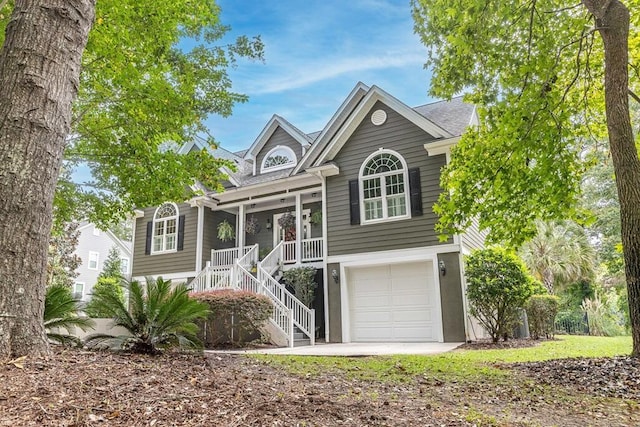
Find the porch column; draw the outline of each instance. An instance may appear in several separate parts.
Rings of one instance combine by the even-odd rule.
[[[302,256],[302,249],[303,227],[303,221],[302,217],[303,213],[302,204],[301,194],[297,193],[295,197],[295,205],[296,213],[295,211],[296,225],[296,240],[295,242],[296,264],[300,264]]]
[[[236,239],[237,245],[239,249],[239,255],[241,258],[244,254],[243,249],[245,245],[245,208],[243,204],[238,207],[238,216],[236,234]]]

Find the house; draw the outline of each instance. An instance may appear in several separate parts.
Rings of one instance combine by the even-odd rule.
[[[228,287],[249,289],[271,296],[275,304],[272,322],[286,345],[294,345],[294,328],[313,342],[316,336],[331,342],[435,341],[456,343],[469,337],[461,255],[483,245],[483,236],[475,227],[442,243],[433,229],[438,219],[431,209],[441,190],[439,183],[441,169],[448,161],[450,149],[469,125],[477,123],[475,108],[458,98],[411,108],[380,88],[358,83],[322,130],[308,135],[277,114],[272,117],[246,152],[231,153],[219,148],[212,153],[235,162],[237,171],[229,171],[224,193],[209,193],[180,204],[168,203],[138,211],[134,232],[133,277],[157,276],[190,283],[194,291]],[[319,286],[313,310],[306,309],[278,280],[283,270],[301,265],[316,266]],[[235,238],[229,242],[218,239],[217,229],[224,221],[235,229]],[[197,140],[182,147],[183,151],[208,149]],[[284,225],[283,215],[292,222]],[[258,273],[250,273],[255,264]]]
[[[75,278],[74,291],[74,295],[78,298],[85,302],[90,300],[93,287],[96,283],[99,275],[102,271],[109,252],[113,246],[120,252],[121,267],[123,276],[128,278],[130,274],[131,256],[131,243],[122,241],[114,233],[109,230],[104,231],[97,228],[95,224],[87,221],[82,221],[78,228],[79,233],[77,246],[75,251],[76,255],[80,257],[82,261],[80,265],[76,271],[79,275]]]

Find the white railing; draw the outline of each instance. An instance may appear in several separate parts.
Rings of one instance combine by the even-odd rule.
[[[275,246],[271,252],[264,257],[260,264],[264,270],[266,270],[269,275],[272,275],[277,269],[281,267],[282,257],[282,248],[283,242],[281,241]]]
[[[322,260],[323,256],[323,244],[324,238],[318,237],[319,238],[314,238],[302,240],[302,255],[301,262],[309,261]]]
[[[257,266],[259,251],[258,243],[254,245],[244,248],[244,255],[237,260],[237,264],[245,268],[245,269],[249,269],[253,266]]]
[[[283,241],[282,243],[283,253],[282,257],[284,263],[294,263],[297,261],[296,250],[296,241]]]
[[[294,347],[294,312],[289,308],[275,295],[270,291],[269,287],[265,286],[264,282],[258,279],[239,264],[234,268],[237,281],[238,287],[243,290],[260,294],[265,295],[273,302],[273,311],[270,319],[275,325],[279,329],[286,334],[289,347]],[[271,276],[266,276],[272,279]]]
[[[233,286],[231,278],[232,272],[232,268],[226,267],[214,267],[207,265],[196,277],[190,284],[191,292],[200,292],[218,289],[232,288]]]
[[[307,307],[291,293],[281,284],[272,277],[269,271],[264,268],[261,263],[258,266],[258,280],[269,292],[289,309],[293,314],[293,322],[303,333],[309,337],[311,346],[315,344],[315,311]]]
[[[211,264],[214,266],[231,266],[235,264],[236,260],[243,256],[255,246],[245,246],[241,252],[239,247],[224,249],[218,249],[220,250],[212,249],[211,252]]]

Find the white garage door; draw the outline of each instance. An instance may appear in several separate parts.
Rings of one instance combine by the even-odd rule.
[[[440,322],[437,315],[435,287],[431,262],[417,262],[354,268],[348,269],[351,336],[351,342],[378,342],[393,341],[397,342],[428,341],[437,341],[437,332]]]

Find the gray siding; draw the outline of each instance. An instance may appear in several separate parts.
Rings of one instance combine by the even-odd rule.
[[[440,288],[443,331],[444,342],[464,342],[466,338],[464,323],[463,302],[462,288],[460,266],[460,254],[456,252],[454,253],[446,253],[438,255],[438,265],[442,261],[444,261],[446,268],[445,276],[440,273]]]
[[[211,249],[227,249],[236,247],[236,240],[224,241],[218,239],[218,233],[217,229],[219,224],[226,220],[226,221],[230,223],[235,230],[236,226],[236,215],[225,211],[215,211],[212,220],[212,231],[211,229],[213,235],[209,242],[213,246],[205,246],[203,252],[207,252],[210,260],[210,253]],[[209,227],[208,223],[205,227]]]
[[[281,128],[278,127],[256,157],[256,171],[259,175],[262,163],[265,156],[269,151],[279,145],[282,146],[286,146],[292,149],[295,154],[298,162],[302,157],[302,146],[294,138]]]
[[[338,154],[334,160],[340,168],[340,175],[327,178],[328,243],[329,255],[338,255],[436,245],[440,243],[434,229],[437,219],[431,208],[442,190],[439,185],[440,171],[446,161],[444,155],[429,157],[423,147],[432,137],[387,106],[379,102],[369,112],[384,108],[388,116],[386,123],[381,126],[374,126],[371,122],[369,113]],[[423,215],[404,220],[378,224],[350,225],[349,193],[348,182],[353,179],[357,179],[361,165],[368,156],[381,147],[394,150],[403,156],[409,168],[419,167],[422,191]]]
[[[153,255],[145,255],[145,248],[146,242],[147,222],[152,222],[156,207],[144,208],[144,217],[136,219],[134,250],[133,248],[134,257],[132,276],[160,275],[173,273],[193,271],[195,269],[196,249],[197,208],[193,208],[186,204],[178,204],[179,215],[185,215],[184,249],[173,253]]]
[[[485,239],[488,232],[485,231],[480,232],[478,218],[474,218],[471,223],[468,229],[461,235],[461,239],[462,243],[466,248],[470,250],[484,248]]]
[[[328,309],[329,331],[329,342],[339,343],[342,342],[342,330],[341,307],[341,299],[340,284],[334,281],[331,273],[333,270],[340,271],[340,263],[331,263],[327,265],[327,273],[326,271],[328,287]]]

